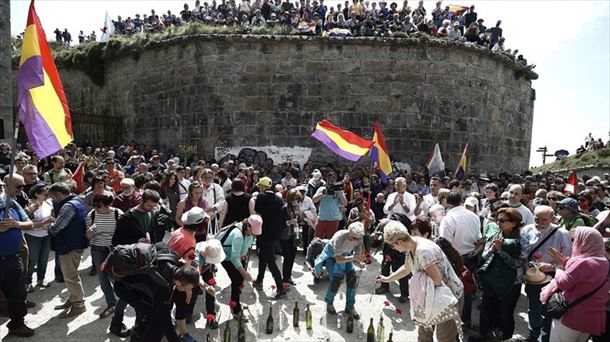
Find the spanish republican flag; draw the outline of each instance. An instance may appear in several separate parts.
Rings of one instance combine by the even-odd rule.
[[[575,170],[571,170],[573,171],[570,171],[568,179],[564,189],[564,195],[569,196],[567,195],[575,194],[577,189],[578,183],[577,175]]]
[[[467,160],[469,155],[468,148],[468,144],[466,144],[454,176],[455,179],[462,180],[464,179],[467,167]]]
[[[383,183],[387,183],[388,176],[392,173],[392,165],[389,157],[389,153],[386,145],[384,139],[379,122],[375,122],[375,128],[373,138],[374,143],[370,151],[370,157],[372,161],[376,163],[376,166],[380,172],[380,178]]]
[[[355,162],[368,153],[374,141],[367,140],[349,131],[343,130],[337,127],[325,120],[323,120],[316,125],[316,129],[311,136],[319,141],[334,153],[348,160]]]
[[[27,23],[23,40],[23,44],[17,79],[20,121],[23,125],[33,150],[40,159],[44,158],[55,153],[60,150],[73,140],[71,117],[63,87],[41,24],[34,7],[34,0],[32,0],[30,5]]]

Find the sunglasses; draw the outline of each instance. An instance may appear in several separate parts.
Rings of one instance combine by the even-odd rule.
[[[497,221],[498,223],[511,222],[509,219],[498,219]]]

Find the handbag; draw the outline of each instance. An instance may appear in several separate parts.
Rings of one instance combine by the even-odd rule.
[[[595,293],[604,286],[610,276],[610,269],[607,276],[601,284],[593,290],[582,296],[578,298],[571,303],[567,303],[567,302],[562,291],[557,291],[553,294],[548,302],[545,306],[546,311],[549,316],[555,319],[559,319],[567,312],[569,308],[574,306],[582,302],[587,299]]]

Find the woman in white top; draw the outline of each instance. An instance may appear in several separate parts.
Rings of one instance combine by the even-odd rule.
[[[48,287],[48,284],[44,284],[44,281],[50,249],[50,238],[47,229],[53,220],[53,206],[48,194],[48,188],[46,184],[41,183],[33,186],[30,191],[30,200],[29,204],[26,208],[26,212],[32,220],[34,224],[32,230],[24,231],[29,249],[29,256],[27,278],[28,292],[32,292],[34,289],[31,284],[33,279],[33,272],[36,267],[37,281],[36,287]]]
[[[101,194],[97,195],[91,200],[94,207],[87,216],[87,228],[86,237],[90,240],[93,265],[98,271],[97,276],[107,304],[103,311],[99,315],[101,319],[113,313],[118,300],[115,295],[111,281],[107,273],[99,270],[100,266],[110,252],[112,245],[112,239],[119,217],[124,213],[119,209],[110,206],[114,199],[112,193],[108,192],[104,192]]]

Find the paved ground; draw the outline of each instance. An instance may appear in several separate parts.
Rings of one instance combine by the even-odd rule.
[[[328,282],[324,280],[314,286],[310,273],[304,265],[304,258],[299,250],[292,277],[298,284],[290,290],[287,298],[280,301],[270,302],[265,298],[272,293],[272,277],[268,271],[265,277],[263,292],[257,291],[250,286],[244,288],[242,300],[249,308],[246,315],[250,321],[247,325],[247,341],[365,341],[365,336],[357,333],[357,329],[351,334],[345,333],[345,321],[339,330],[337,326],[337,316],[327,316],[323,300]],[[52,283],[51,287],[38,290],[28,295],[28,299],[36,302],[37,306],[29,311],[26,321],[29,326],[36,329],[36,336],[31,339],[20,339],[7,335],[7,318],[0,317],[0,341],[123,341],[107,332],[110,318],[99,319],[98,315],[105,303],[96,277],[87,275],[92,261],[87,252],[81,264],[81,277],[85,291],[87,312],[75,318],[61,320],[55,317],[59,313],[52,308],[66,300],[67,294],[64,284]],[[416,328],[409,317],[409,306],[398,302],[398,288],[397,284],[391,286],[392,296],[372,295],[374,287],[374,278],[379,272],[381,257],[380,253],[362,274],[357,291],[356,306],[362,317],[360,321],[367,328],[371,317],[375,318],[375,329],[380,315],[383,315],[387,340],[390,330],[394,331],[394,341],[417,341]],[[233,338],[236,342],[237,330],[237,321],[229,320],[230,282],[225,270],[221,268],[217,275],[220,329],[212,331],[205,327],[204,300],[198,300],[196,308],[197,316],[189,328],[192,335],[200,341],[205,341],[208,333],[212,341],[221,341],[221,334],[229,321]],[[527,334],[526,300],[523,294],[516,311],[516,332],[522,336]],[[311,304],[314,320],[313,331],[304,330],[304,312],[306,303]],[[273,313],[275,321],[275,332],[270,335],[265,334],[264,329],[270,305],[273,305]],[[295,301],[299,303],[301,315],[301,328],[295,330],[292,326],[292,314]],[[334,304],[338,311],[343,309],[345,298],[343,285]],[[134,320],[134,311],[128,307],[125,324],[130,327]],[[47,280],[52,280],[54,261],[51,256],[47,271]],[[250,272],[256,277],[256,256],[252,253]],[[478,300],[473,306],[473,321],[478,322],[478,312],[475,308]],[[402,316],[397,315],[393,307],[399,307],[403,312]],[[386,298],[393,304],[390,308],[383,306]]]

